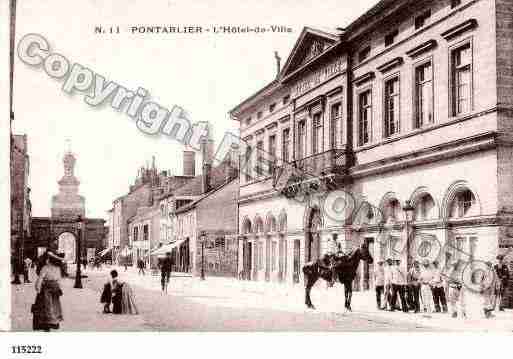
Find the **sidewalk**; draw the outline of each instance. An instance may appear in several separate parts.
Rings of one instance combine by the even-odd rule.
[[[397,312],[389,312],[376,309],[375,291],[353,292],[352,303],[353,313],[345,313],[344,306],[344,290],[342,285],[338,283],[332,288],[327,288],[325,281],[318,281],[311,292],[311,298],[316,308],[315,312],[343,315],[360,315],[380,318],[389,322],[406,322],[415,324],[419,326],[453,331],[513,331],[513,310],[507,310],[503,312],[495,311],[495,318],[487,319],[483,315],[480,296],[473,293],[467,293],[467,319],[453,318],[448,314],[440,313],[434,313],[431,318],[427,318],[420,314]],[[179,277],[178,273],[171,278],[169,293],[178,296],[183,296],[206,305],[223,307],[246,308],[264,308],[282,310],[299,313],[312,312],[304,306],[304,287],[300,284],[294,286],[275,283],[247,281],[240,281],[234,278],[208,277],[203,281],[196,277]],[[123,268],[117,268],[121,276],[130,281],[133,285],[149,289],[160,290],[160,277],[138,275],[135,269],[130,268],[125,272]],[[104,269],[106,276],[109,270]]]

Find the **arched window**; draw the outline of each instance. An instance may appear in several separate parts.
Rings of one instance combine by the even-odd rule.
[[[394,222],[399,220],[400,218],[401,207],[399,202],[396,198],[392,198],[387,201],[386,201],[383,209],[384,217],[385,222],[392,221]]]
[[[266,224],[266,232],[276,232],[278,231],[276,218],[270,213],[267,215]]]
[[[414,211],[414,221],[422,221],[431,219],[436,218],[435,208],[436,209],[435,203],[431,195],[427,193],[423,193],[419,198],[415,200]]]
[[[255,220],[255,232],[258,233],[263,233],[264,231],[264,224],[262,219],[260,218],[262,217],[257,216]]]
[[[279,231],[282,232],[286,232],[287,230],[287,216],[286,212],[282,211],[279,218]]]
[[[458,192],[457,192],[452,201],[449,208],[450,208],[449,217],[452,218],[459,218],[477,215],[478,211],[476,199],[473,193],[468,189],[464,189]]]
[[[250,220],[248,219],[250,218],[245,218],[243,222],[242,231],[243,234],[248,234],[252,232],[252,225]]]

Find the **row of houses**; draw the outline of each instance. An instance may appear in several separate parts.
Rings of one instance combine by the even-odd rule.
[[[237,153],[229,152],[224,160],[213,166],[213,141],[207,138],[202,144],[200,153],[201,163],[201,175],[195,175],[196,163],[196,152],[187,150],[183,152],[183,176],[172,175],[167,171],[158,171],[154,159],[151,167],[140,168],[137,178],[127,194],[116,199],[113,203],[113,208],[108,211],[108,249],[102,253],[110,256],[120,264],[136,265],[141,259],[149,268],[157,269],[159,262],[168,252],[172,253],[174,271],[183,272],[199,275],[202,268],[209,275],[222,275],[235,276],[237,272],[237,198],[238,192]]]

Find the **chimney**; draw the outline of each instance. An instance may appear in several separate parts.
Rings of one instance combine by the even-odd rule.
[[[194,177],[195,175],[195,152],[193,151],[186,150],[184,151],[183,152],[183,175],[185,176],[189,176]]]
[[[277,50],[276,52],[275,50],[274,55],[276,62],[277,73],[276,76],[278,77],[280,73],[281,69],[281,57],[279,56]]]
[[[202,168],[202,193],[204,194],[210,191],[211,189],[211,164],[207,162],[204,162]]]

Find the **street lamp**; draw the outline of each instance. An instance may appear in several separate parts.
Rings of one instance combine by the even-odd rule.
[[[205,242],[207,238],[206,232],[204,231],[202,231],[200,236],[201,246],[201,254],[202,258],[201,263],[201,277],[200,275],[201,280],[205,280],[204,263],[204,252]]]
[[[408,270],[412,262],[411,261],[410,238],[409,228],[409,224],[413,219],[414,208],[411,204],[411,200],[407,200],[406,199],[405,204],[402,208],[405,214],[405,219],[406,219],[405,223],[406,237],[406,245],[407,255],[406,260]]]
[[[81,215],[79,215],[77,219],[77,231],[76,262],[76,266],[77,264],[76,271],[74,288],[80,289],[84,288],[83,287],[81,279],[81,250],[82,234],[83,224]]]

